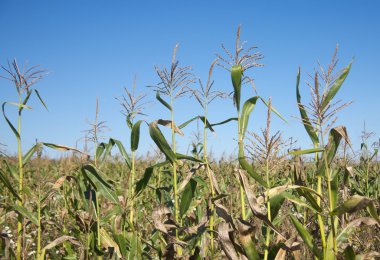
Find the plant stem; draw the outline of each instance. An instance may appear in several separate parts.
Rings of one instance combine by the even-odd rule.
[[[100,228],[100,214],[99,201],[99,197],[97,193],[95,192],[96,207],[97,223],[97,246],[100,251],[101,249],[101,245]],[[98,260],[104,259],[100,256],[97,256]]]
[[[175,221],[180,224],[179,217],[178,195],[177,178],[177,163],[175,159],[172,166],[173,168],[173,179],[174,199],[174,209]],[[174,153],[175,155],[176,153],[175,130],[174,117],[174,112],[172,108],[171,113],[171,122],[172,142],[172,149]],[[172,91],[170,94],[170,104],[173,109],[173,102]],[[182,251],[180,247],[177,247],[177,253],[180,257],[182,255]],[[178,229],[176,229],[176,239],[179,239]]]
[[[240,189],[241,208],[242,219],[244,220],[246,219],[245,202],[244,190],[242,185],[243,184],[239,183]],[[244,147],[243,142],[243,137],[241,132],[240,134],[240,127],[241,121],[240,110],[238,110],[238,146],[240,150],[240,147]],[[240,163],[239,166],[240,168]]]
[[[325,152],[323,152],[323,154],[324,158],[323,158],[325,165],[326,174],[328,190],[329,202],[329,208],[330,212],[332,212],[334,208],[332,195],[331,184],[331,174],[329,166],[327,160],[327,156]],[[334,252],[337,253],[337,249],[336,234],[334,219],[336,218],[333,216],[332,216],[330,218],[330,226],[333,237],[333,242]],[[322,145],[323,148],[324,146],[324,140],[323,135],[321,135]]]
[[[133,228],[134,226],[134,202],[133,198],[134,192],[135,172],[135,151],[132,151],[132,155],[131,170],[131,178],[130,182],[131,200],[130,214],[130,218],[129,221]]]
[[[319,227],[322,244],[323,252],[327,251],[326,250],[326,242],[324,228],[324,223],[321,215],[319,213],[317,216]],[[322,181],[321,176],[317,176],[317,193],[320,195],[322,195]],[[318,206],[321,206],[321,200],[320,196],[317,196],[317,202]],[[316,165],[318,161],[318,155],[319,154],[315,153],[315,161]],[[314,147],[316,148],[320,145],[316,143]]]
[[[37,212],[38,227],[37,234],[37,255],[38,259],[42,258],[41,253],[41,207],[40,190],[40,185],[39,187],[38,193]]]
[[[18,111],[18,135],[17,139],[18,147],[18,156],[19,176],[19,195],[22,200],[23,200],[23,160],[22,156],[21,137],[21,106]],[[22,242],[22,234],[23,225],[22,223],[23,219],[21,215],[22,214],[18,214],[18,229],[17,248],[17,252],[16,254],[17,260],[21,260]],[[18,201],[18,206],[22,206],[23,202],[19,200]],[[22,104],[21,96],[19,94],[19,103]]]
[[[268,258],[269,253],[270,235],[270,229],[268,225],[266,228],[266,238],[264,256],[264,260],[267,260]],[[269,158],[267,158],[266,161],[266,179],[268,188],[266,189],[268,190],[270,189],[269,172]],[[270,201],[268,196],[266,196],[267,200],[267,210],[268,220],[271,221],[271,214],[270,205]]]
[[[206,167],[209,180],[211,189],[211,194],[213,198],[215,196],[215,192],[212,178],[211,174],[211,170],[209,164],[207,156],[207,127],[206,129],[207,123],[207,101],[205,105],[204,116],[204,122],[203,143],[203,153],[204,151],[203,157],[206,164]],[[211,206],[210,227],[210,238],[211,254],[211,258],[215,257],[214,256],[214,232],[213,234],[214,228],[214,222],[215,208],[213,203],[211,203],[210,208]]]

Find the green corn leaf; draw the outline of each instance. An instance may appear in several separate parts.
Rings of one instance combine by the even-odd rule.
[[[104,152],[106,149],[106,144],[102,142],[103,143],[100,143],[97,147],[95,154],[96,160],[99,161],[99,160],[102,156]],[[100,160],[100,162],[103,162],[103,160]]]
[[[313,148],[309,149],[301,150],[296,150],[289,152],[289,155],[301,155],[315,153],[322,152],[325,150],[322,148]]]
[[[7,123],[10,127],[17,139],[20,139],[21,138],[17,130],[13,125],[8,118],[5,113],[5,105],[9,102],[4,102],[2,105],[2,112],[5,119]]]
[[[24,99],[22,104],[25,105],[26,105],[32,93],[32,91],[28,91],[26,96],[25,99]],[[19,107],[20,112],[22,112],[22,111],[24,107]]]
[[[205,120],[205,118],[204,116],[197,116],[193,118],[192,118],[189,120],[185,122],[179,126],[177,127],[180,129],[184,128],[185,127],[190,123],[198,119],[203,123],[205,123],[205,121],[207,122],[206,123],[205,127],[210,129],[210,131],[214,132],[214,129],[213,129],[211,124],[210,123],[207,119]]]
[[[243,74],[243,70],[241,65],[233,65],[231,69],[231,78],[234,90],[234,102],[238,111],[240,111],[240,104],[241,92],[242,78]]]
[[[149,132],[151,137],[156,144],[160,150],[160,151],[164,153],[167,159],[173,164],[173,163],[176,159],[176,157],[170,146],[166,140],[160,129],[158,127],[156,123],[155,122],[151,122],[153,123],[149,124]]]
[[[35,93],[36,93],[38,98],[41,103],[45,108],[47,110],[48,110],[47,106],[41,97],[38,91],[39,90],[34,89]]]
[[[352,213],[362,209],[370,205],[370,204],[374,202],[369,198],[362,196],[359,195],[355,195],[346,201],[341,205],[335,208],[330,214],[333,215],[341,215],[347,213]]]
[[[172,111],[172,108],[164,99],[163,100],[159,94],[158,90],[156,94],[156,99],[167,108],[171,111]]]
[[[117,144],[115,145],[119,148],[118,149],[124,160],[127,164],[130,170],[131,168],[131,160],[126,151],[123,145],[119,140],[113,139],[111,137],[110,142],[112,147],[114,143],[115,144]]]
[[[277,195],[273,197],[272,197],[269,199],[270,203],[270,208],[272,222],[276,218],[284,201],[285,201],[285,196],[284,198],[283,193],[281,193]]]
[[[179,160],[187,160],[197,162],[204,163],[204,161],[200,159],[197,159],[191,156],[186,155],[178,153],[176,153],[176,158]]]
[[[313,237],[307,230],[304,226],[304,225],[299,222],[295,217],[290,215],[290,218],[298,233],[299,234],[306,245],[314,254],[315,256],[319,257],[321,256],[321,252],[320,250],[313,240]]]
[[[352,60],[348,65],[343,71],[339,78],[335,80],[335,81],[331,87],[326,94],[323,95],[323,96],[321,107],[323,111],[328,105],[337,93],[341,87],[343,83],[348,75],[352,65]]]
[[[210,125],[211,127],[215,126],[222,125],[231,121],[238,121],[238,118],[234,117],[232,118],[230,118],[225,120],[221,122],[215,123]]]
[[[185,127],[192,122],[198,119],[199,119],[200,116],[195,116],[197,117],[194,117],[185,122],[178,126],[179,129],[181,129]]]
[[[300,67],[298,70],[296,88],[296,92],[297,102],[301,117],[303,125],[304,125],[305,129],[314,145],[316,145],[319,143],[319,139],[315,129],[314,128],[311,123],[304,106],[301,102],[301,97],[299,89],[300,77]]]
[[[245,158],[243,145],[241,142],[239,145],[239,149],[238,160],[241,167],[248,172],[248,174],[264,187],[267,188],[268,186],[267,182],[255,171],[253,167]]]
[[[117,243],[120,250],[121,255],[124,257],[127,255],[127,242],[123,235],[121,234],[115,234],[115,233],[113,234],[115,242]]]
[[[332,128],[330,131],[329,135],[328,142],[323,153],[322,154],[323,161],[319,164],[317,171],[318,176],[322,176],[326,175],[326,163],[327,163],[328,167],[332,162],[335,156],[342,138],[348,142],[348,137],[346,129],[344,126],[337,126],[339,127]],[[324,161],[326,157],[327,162],[325,162]]]
[[[277,110],[277,109],[272,106],[271,107],[271,112],[275,113],[277,116],[285,122],[287,123],[287,121]],[[268,107],[268,102],[262,98],[260,96],[260,98],[264,104]]]
[[[29,211],[24,207],[20,205],[14,205],[12,206],[15,211],[23,216],[23,217],[28,219],[33,223],[38,226],[39,225],[38,222],[36,215]]]
[[[287,199],[289,201],[299,206],[308,208],[315,212],[315,213],[322,212],[322,210],[318,205],[317,203],[313,204],[309,204],[297,197],[287,192],[284,192],[283,195],[283,197]]]
[[[131,149],[132,151],[136,151],[138,149],[140,134],[140,126],[143,121],[144,120],[139,120],[133,125],[131,133]]]
[[[333,208],[335,208],[337,204],[339,193],[339,182],[338,184],[339,171],[335,171],[332,177],[332,179],[330,183],[331,187],[332,203]]]
[[[137,180],[135,191],[135,195],[133,196],[136,196],[145,189],[153,173],[155,168],[158,168],[169,164],[170,163],[169,161],[165,161],[146,168],[143,176],[138,182]]]
[[[375,207],[374,203],[373,202],[369,204],[367,210],[368,208],[368,211],[373,218],[374,219],[376,220],[379,225],[380,225],[380,218]]]
[[[249,120],[249,117],[255,106],[257,101],[260,97],[258,95],[247,100],[244,104],[242,109],[240,123],[239,132],[241,136],[242,139],[244,139],[245,132],[247,128]]]
[[[119,203],[118,199],[115,193],[112,189],[112,186],[106,181],[104,177],[102,177],[95,167],[91,165],[86,165],[82,167],[82,171],[85,176],[89,179],[96,191],[101,193],[104,197],[117,204]]]
[[[41,143],[38,143],[34,145],[23,157],[23,166],[24,166],[29,162],[31,158],[35,153],[41,146]]]
[[[5,173],[0,169],[0,180],[5,186],[13,195],[14,196],[20,201],[22,201],[20,197],[16,191],[12,186]]]
[[[17,170],[16,172],[16,167],[10,165],[7,160],[3,160],[3,162],[6,166],[8,173],[12,175],[13,179],[17,180],[19,177]]]
[[[180,214],[181,218],[186,213],[190,206],[192,200],[194,196],[197,185],[197,183],[195,180],[191,179],[190,180],[186,186],[182,194],[180,205]]]

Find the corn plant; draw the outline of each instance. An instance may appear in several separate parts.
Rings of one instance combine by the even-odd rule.
[[[17,140],[18,168],[18,202],[17,206],[22,207],[24,183],[23,184],[24,176],[24,172],[23,170],[25,162],[23,162],[22,144],[21,140],[22,122],[22,113],[24,109],[32,109],[27,104],[32,94],[35,93],[42,104],[47,108],[37,89],[33,89],[33,85],[36,83],[46,75],[45,71],[37,66],[28,67],[26,66],[20,69],[16,59],[11,63],[8,62],[8,67],[2,66],[0,67],[8,74],[1,77],[10,81],[14,84],[18,97],[17,102],[4,102],[2,105],[3,116],[11,129]],[[5,105],[12,105],[17,107],[18,114],[17,119],[17,129],[6,115],[5,110]],[[23,219],[21,215],[18,216],[18,229],[17,252],[17,259],[21,259]]]
[[[322,208],[317,214],[322,249],[319,248],[309,232],[294,216],[290,216],[295,227],[306,244],[318,259],[334,259],[339,255],[338,246],[342,242],[341,238],[347,236],[347,227],[352,227],[350,222],[345,229],[338,233],[338,220],[337,216],[347,213],[352,213],[363,208],[368,207],[370,213],[374,219],[378,221],[379,219],[373,203],[369,198],[357,195],[353,196],[344,202],[339,204],[338,190],[339,186],[339,171],[334,170],[333,161],[341,141],[349,142],[347,132],[344,126],[332,127],[337,118],[335,114],[349,104],[332,101],[350,72],[352,62],[341,72],[337,74],[332,74],[337,64],[336,56],[337,52],[336,48],[331,62],[327,69],[323,69],[319,64],[319,71],[316,71],[312,79],[315,83],[309,85],[312,95],[312,100],[308,106],[301,103],[301,97],[299,88],[300,78],[300,70],[298,71],[296,91],[297,89],[297,101],[303,124],[315,148],[296,152],[296,154],[309,153],[315,153],[316,170],[313,176],[317,178],[317,203],[318,207],[322,207],[321,201],[323,197],[326,208]],[[328,196],[326,200],[323,196],[323,188],[325,188]],[[328,142],[325,146],[325,135],[329,132]],[[325,85],[322,90],[320,84],[320,78]],[[301,181],[298,176],[295,181],[297,182]],[[365,225],[366,221],[358,223]],[[328,227],[326,231],[325,226]]]

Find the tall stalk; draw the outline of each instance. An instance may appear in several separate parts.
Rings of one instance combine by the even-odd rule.
[[[263,57],[261,53],[251,53],[251,51],[257,47],[254,46],[250,47],[245,50],[244,47],[244,43],[240,45],[240,25],[237,31],[235,48],[234,52],[231,52],[222,45],[222,47],[228,57],[224,59],[221,55],[217,54],[217,56],[222,63],[218,63],[218,65],[230,72],[234,93],[233,97],[237,112],[238,128],[238,138],[239,156],[243,155],[244,143],[243,144],[244,134],[241,130],[242,129],[241,125],[242,123],[240,106],[241,102],[241,89],[243,84],[248,82],[252,83],[254,81],[247,76],[243,76],[244,72],[250,69],[256,67],[263,65],[256,62],[262,59]],[[241,214],[243,219],[246,219],[245,204],[245,198],[244,189],[240,182],[240,194]]]
[[[266,234],[265,248],[264,255],[264,260],[267,260],[268,258],[269,251],[270,237],[270,233],[271,231],[269,227],[267,225]],[[269,158],[267,158],[266,161],[266,166],[265,170],[266,174],[266,180],[268,188],[268,190],[270,189],[269,172]],[[268,220],[271,221],[271,214],[270,201],[271,200],[267,199],[267,212]],[[269,197],[267,196],[266,196],[267,198]]]
[[[212,76],[214,66],[218,60],[216,59],[211,63],[209,71],[208,78],[206,85],[204,85],[200,79],[199,82],[200,88],[195,90],[193,93],[199,103],[202,107],[204,112],[203,117],[203,125],[204,123],[203,132],[203,159],[206,165],[206,169],[209,182],[211,190],[211,196],[214,197],[216,196],[215,190],[212,173],[209,162],[207,154],[208,152],[207,147],[207,140],[208,138],[207,133],[207,129],[211,127],[208,120],[208,108],[210,103],[217,98],[221,98],[226,97],[224,93],[220,91],[212,89],[214,82],[211,78]],[[210,208],[211,212],[210,221],[210,237],[211,253],[211,257],[215,256],[214,255],[214,227],[215,207],[213,203],[211,203]]]
[[[131,172],[130,189],[130,197],[133,198],[134,192],[135,174],[135,151],[132,151],[131,164]],[[134,229],[134,199],[131,199],[130,205],[131,204],[130,208],[130,212],[129,221]]]
[[[177,162],[175,159],[172,164],[173,180],[174,201],[174,212],[175,220],[178,224],[179,222],[179,210],[178,197],[177,176]],[[174,111],[172,108],[171,113],[171,132],[172,146],[172,150],[176,155],[176,143],[175,132],[174,115]],[[171,90],[170,95],[170,105],[173,109],[173,94]],[[176,229],[176,237],[178,240],[178,229]]]
[[[132,91],[125,87],[124,90],[126,95],[121,98],[117,98],[122,106],[124,110],[122,112],[126,119],[127,124],[131,132],[130,138],[131,142],[131,153],[132,155],[130,169],[129,191],[129,195],[127,191],[125,197],[129,196],[130,202],[129,221],[132,229],[134,230],[135,218],[135,203],[134,199],[135,187],[135,181],[136,171],[135,167],[136,163],[136,152],[138,148],[140,131],[141,120],[135,122],[135,117],[139,115],[144,115],[143,112],[146,102],[144,104],[144,99],[147,95],[144,93],[137,94],[136,92],[136,77],[135,77],[132,88]]]
[[[169,69],[155,66],[155,69],[161,81],[158,85],[152,87],[157,91],[156,98],[167,108],[170,110],[171,142],[171,153],[173,158],[171,162],[172,166],[173,180],[172,179],[174,202],[174,213],[175,221],[180,224],[182,221],[180,217],[178,186],[178,163],[176,157],[176,140],[175,136],[177,127],[174,120],[174,101],[178,98],[182,97],[192,92],[190,86],[194,81],[193,75],[190,71],[192,67],[180,67],[179,63],[176,59],[176,55],[179,45],[177,44],[174,49],[171,62],[171,65]],[[169,104],[160,97],[160,93],[169,97]],[[182,251],[181,247],[177,247],[177,255],[182,256]],[[179,239],[178,229],[176,229],[176,239]]]
[[[17,141],[18,174],[18,196],[22,199],[17,201],[17,205],[21,207],[23,206],[24,192],[24,167],[21,136],[22,128],[22,113],[23,109],[32,109],[27,104],[33,92],[36,94],[39,100],[46,108],[45,104],[37,90],[32,88],[32,86],[46,75],[46,72],[42,69],[38,69],[39,66],[28,67],[24,65],[21,71],[16,60],[11,63],[8,62],[8,67],[0,66],[7,74],[7,76],[0,76],[0,77],[11,81],[15,86],[17,93],[18,103],[4,102],[2,106],[3,114],[9,126],[16,137]],[[18,213],[17,224],[17,242],[16,257],[18,260],[22,258],[23,236],[23,217]],[[17,128],[15,128],[4,112],[6,103],[18,106]]]
[[[18,153],[18,157],[19,177],[19,196],[23,199],[23,160],[22,156],[21,137],[21,108],[20,106],[18,113],[18,126],[17,130],[18,136],[17,135]],[[18,236],[17,241],[17,260],[21,260],[22,240],[23,219],[20,213],[18,216],[18,227],[17,232]],[[22,201],[18,200],[18,205],[20,206],[24,205]],[[20,93],[19,94],[19,104],[21,104],[22,100]]]

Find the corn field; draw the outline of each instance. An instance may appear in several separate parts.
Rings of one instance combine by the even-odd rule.
[[[339,69],[337,59],[337,47],[328,66],[319,65],[311,75],[294,67],[294,105],[299,109],[299,124],[303,125],[305,137],[309,138],[311,146],[294,148],[293,140],[283,138],[282,133],[270,127],[273,120],[287,121],[287,117],[277,110],[270,97],[259,96],[260,86],[255,86],[252,79],[255,69],[263,65],[263,56],[255,47],[245,46],[240,39],[240,26],[236,35],[236,46],[232,51],[223,46],[210,65],[208,78],[200,80],[193,73],[190,66],[182,66],[177,59],[178,45],[174,48],[169,66],[155,66],[153,71],[160,82],[145,89],[155,95],[155,102],[161,105],[162,117],[150,122],[145,121],[147,110],[146,92],[137,93],[136,80],[118,99],[124,114],[130,142],[124,144],[112,137],[105,141],[101,138],[105,123],[98,118],[98,105],[96,105],[95,119],[87,133],[86,143],[94,148],[91,154],[87,149],[37,141],[29,150],[22,151],[23,133],[29,131],[23,128],[23,112],[31,109],[27,101],[34,99],[47,109],[47,104],[37,88],[38,82],[46,76],[46,71],[37,66],[27,67],[19,65],[16,60],[2,65],[1,85],[14,86],[17,94],[17,100],[2,103],[3,124],[2,131],[10,131],[17,141],[17,156],[0,155],[0,259],[264,259],[380,259],[380,170],[377,153],[379,144],[373,146],[368,142],[370,134],[363,133],[361,148],[352,146],[346,126],[335,124],[339,112],[351,104],[335,99],[349,74],[355,73],[353,61]],[[225,124],[236,124],[236,132],[230,133],[231,139],[236,140],[237,152],[228,158],[216,159],[210,155],[208,144],[212,134]],[[200,115],[190,115],[187,122],[176,122],[176,103],[183,97],[192,98],[194,106],[200,106],[204,112]],[[217,123],[208,116],[216,99],[224,99],[234,116]],[[198,125],[199,130],[188,154],[177,153],[177,138]],[[232,93],[224,93],[214,87],[213,70],[224,70]],[[152,139],[157,149],[148,156],[136,156],[141,138]],[[258,122],[255,118],[255,106],[263,106],[267,110],[266,121]],[[50,149],[62,151],[61,159],[51,159],[42,152]],[[253,85],[257,92],[248,97],[242,96],[242,89]],[[247,127],[250,121],[263,128],[256,133]],[[11,117],[9,111],[17,111],[17,117]]]

